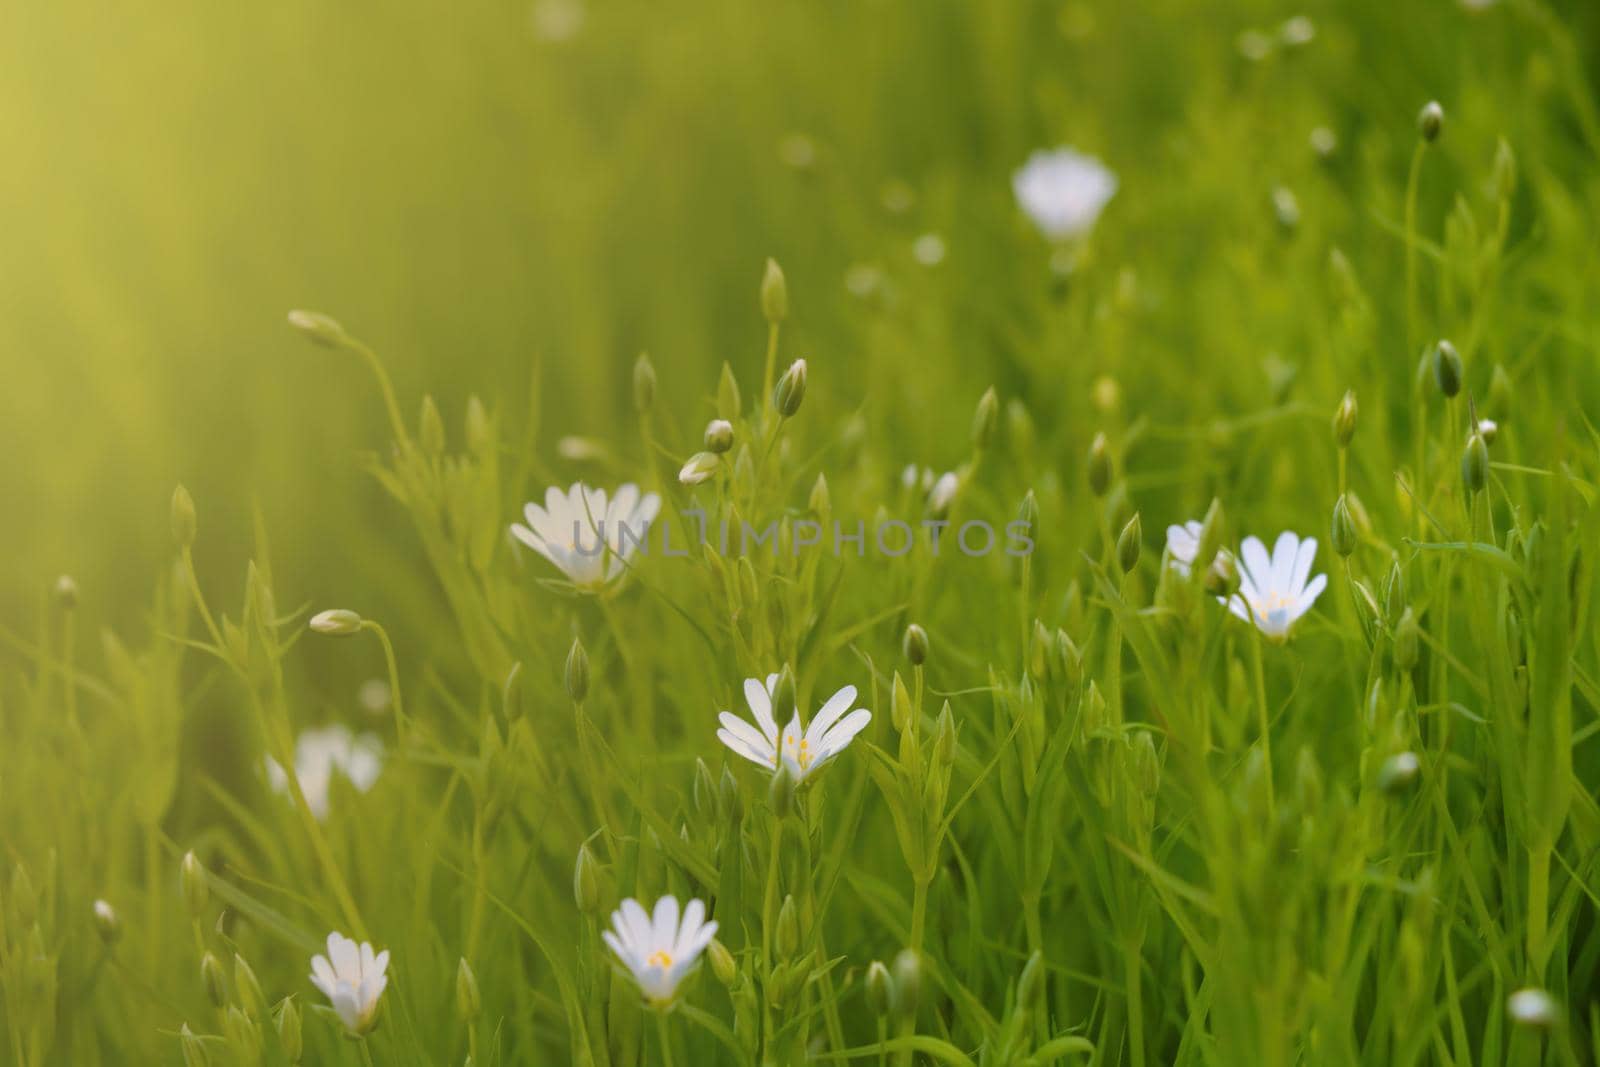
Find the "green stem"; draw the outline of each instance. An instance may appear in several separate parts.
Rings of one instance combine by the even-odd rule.
[[[396,720],[397,733],[400,746],[404,750],[409,730],[409,724],[404,712],[397,661],[391,641],[384,627],[378,623],[370,620],[363,620],[360,628],[372,631],[379,640],[384,654]]]
[[[768,339],[764,368],[762,398],[759,409],[763,412],[763,423],[766,418],[765,413],[771,409],[774,384],[776,357],[779,335],[779,325],[775,322],[769,324]]]
[[[410,441],[396,398],[390,379],[381,361],[373,350],[364,344],[349,338],[345,343],[366,362],[377,380],[397,442],[404,448],[409,447]]]
[[[776,965],[773,953],[772,943],[776,925],[780,852],[782,840],[782,820],[774,813],[771,822],[768,871],[762,906],[762,940],[763,988],[772,978]],[[773,1042],[776,1028],[772,1016],[770,996],[762,995],[764,1017],[763,1036],[766,1052],[769,1057],[774,1053]]]
[[[909,942],[908,949],[920,959],[924,939],[928,888],[931,880],[926,880],[918,874],[915,879]],[[902,1039],[910,1037],[915,1031],[916,1017],[914,1012],[903,1016],[897,1037]],[[902,1045],[897,1061],[900,1067],[910,1067],[913,1054],[912,1048],[909,1043]]]
[[[1144,1067],[1145,1059],[1143,1011],[1141,979],[1142,965],[1141,946],[1137,940],[1129,940],[1125,946],[1125,973],[1130,1060],[1131,1067]]]
[[[1550,846],[1538,842],[1529,850],[1527,944],[1529,981],[1535,985],[1541,985],[1545,962],[1548,916]]]
[[[1259,717],[1260,741],[1262,748],[1269,819],[1275,820],[1275,792],[1270,737],[1270,716],[1265,689],[1262,646],[1265,639],[1258,629],[1252,642],[1254,679]]]
[[[358,1040],[358,1044],[363,1064],[367,1067],[373,1067],[373,1060],[367,1040],[363,1037]]]
[[[209,610],[202,593],[194,565],[191,548],[185,546],[182,550],[182,561],[192,597],[214,643],[221,652],[226,653],[221,634]]]
[[[1416,216],[1421,164],[1426,153],[1427,142],[1419,138],[1410,163],[1405,194],[1404,223],[1406,244],[1405,259],[1406,331],[1408,349],[1414,352],[1419,341],[1417,334],[1417,320],[1419,316],[1417,305],[1416,246]]]
[[[664,1067],[673,1067],[673,1058],[671,1048],[671,1043],[666,1011],[659,1009],[656,1013],[659,1042],[661,1049],[662,1060]]]
[[[481,809],[475,814],[472,835],[472,849],[475,871],[475,883],[473,901],[466,939],[466,956],[469,961],[477,960],[484,910],[488,894],[487,883],[487,857],[483,827],[483,813]]]

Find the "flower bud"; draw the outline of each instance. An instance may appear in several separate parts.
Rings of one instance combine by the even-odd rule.
[[[1502,137],[1497,144],[1491,175],[1490,186],[1495,198],[1501,201],[1509,201],[1515,192],[1517,167],[1514,153],[1508,143]]]
[[[713,938],[707,948],[707,954],[714,974],[720,983],[730,988],[738,978],[737,962],[722,941]]]
[[[738,827],[743,815],[743,795],[737,780],[730,769],[724,765],[719,783],[719,803],[721,811],[734,827]]]
[[[1483,435],[1479,432],[1474,432],[1470,437],[1462,455],[1461,466],[1462,479],[1465,490],[1470,496],[1484,490],[1488,478],[1489,462],[1487,446]]]
[[[807,382],[807,360],[800,359],[793,362],[775,386],[772,400],[774,408],[781,417],[786,418],[794,416],[800,408],[805,395]]]
[[[987,450],[991,444],[998,424],[999,404],[995,389],[991,386],[981,397],[976,409],[972,426],[971,437],[974,450],[980,452]]]
[[[1088,691],[1084,699],[1080,720],[1082,730],[1085,738],[1093,738],[1104,732],[1110,725],[1110,716],[1107,704],[1096,682],[1091,679]]]
[[[1434,376],[1439,389],[1446,398],[1453,398],[1458,394],[1461,387],[1463,372],[1462,360],[1454,345],[1446,339],[1440,339],[1434,347],[1433,362]]]
[[[708,423],[703,436],[703,442],[707,451],[718,454],[726,453],[732,448],[734,434],[733,425],[726,419],[718,418],[712,420]]]
[[[262,1045],[261,1034],[259,1028],[251,1017],[236,1005],[229,1005],[226,1010],[223,1023],[223,1031],[228,1047],[237,1055],[237,1062],[244,1064],[259,1064]]]
[[[655,399],[657,382],[656,372],[648,353],[641,353],[635,363],[633,370],[633,394],[636,413],[644,414],[652,408]]]
[[[586,843],[579,848],[574,875],[574,889],[575,901],[580,913],[592,916],[600,912],[600,895],[598,884],[597,864]]]
[[[1227,598],[1237,592],[1240,582],[1237,564],[1231,553],[1219,552],[1213,559],[1205,575],[1204,586],[1207,592],[1214,596]]]
[[[928,515],[934,519],[942,519],[947,516],[961,487],[961,478],[954,472],[946,472],[937,479],[928,494],[925,507]]]
[[[203,1043],[199,1037],[193,1033],[186,1022],[180,1029],[180,1045],[185,1067],[209,1067],[210,1060]]]
[[[1417,665],[1419,658],[1419,624],[1413,609],[1407,605],[1402,613],[1394,633],[1394,664],[1400,672],[1409,672]]]
[[[903,639],[903,651],[906,658],[913,666],[919,666],[925,663],[929,649],[929,638],[923,627],[916,623],[911,623],[906,628]]]
[[[948,768],[954,764],[957,740],[957,732],[950,704],[946,699],[936,723],[932,765],[938,768]]]
[[[874,1014],[881,1019],[886,1019],[894,1009],[894,994],[893,981],[887,967],[880,961],[874,960],[868,967],[864,983],[867,1000]]]
[[[1092,492],[1097,497],[1104,497],[1109,487],[1111,479],[1111,465],[1108,442],[1104,433],[1097,433],[1091,443],[1086,464],[1087,480]]]
[[[56,601],[64,611],[72,611],[77,606],[79,598],[79,589],[75,580],[69,575],[62,574],[57,578],[53,591]]]
[[[206,873],[195,852],[190,850],[183,857],[180,868],[180,887],[181,895],[191,918],[198,920],[206,908],[209,896],[209,887]]]
[[[175,541],[182,550],[191,547],[196,537],[197,527],[196,511],[192,497],[183,485],[179,484],[175,488],[171,500],[170,508],[172,533]]]
[[[742,398],[738,384],[730,365],[725,361],[722,366],[718,384],[716,409],[720,418],[725,421],[736,419],[742,411]]]
[[[208,951],[203,956],[200,970],[202,982],[209,998],[215,1007],[221,1008],[226,1004],[227,994],[225,980],[220,962],[215,955]]]
[[[1334,415],[1332,424],[1335,441],[1340,448],[1348,447],[1354,433],[1357,419],[1358,407],[1354,390],[1347,390]]]
[[[474,1022],[481,1014],[481,996],[474,972],[467,960],[463,956],[458,963],[455,986],[455,1004],[457,1017],[460,1022],[467,1024]]]
[[[1475,427],[1476,431],[1483,439],[1486,445],[1494,445],[1498,432],[1498,424],[1495,420],[1487,418],[1478,419]]]
[[[776,325],[787,319],[789,308],[787,287],[785,276],[780,266],[774,259],[767,258],[760,293],[760,300],[764,318],[771,325]]]
[[[1420,771],[1420,760],[1414,752],[1405,751],[1387,758],[1378,772],[1377,785],[1381,791],[1393,795],[1405,792],[1415,783]]]
[[[796,784],[787,764],[782,764],[776,771],[772,778],[769,789],[769,803],[776,818],[781,820],[787,818],[793,810]]]
[[[1140,792],[1147,797],[1154,797],[1159,793],[1161,777],[1161,761],[1156,749],[1153,738],[1148,730],[1139,730],[1132,739],[1134,779]]]
[[[1529,987],[1515,991],[1509,997],[1507,1003],[1507,1013],[1515,1024],[1533,1029],[1546,1030],[1554,1028],[1560,1021],[1560,1009],[1553,997],[1542,989]]]
[[[253,1019],[262,1017],[267,1005],[259,981],[250,965],[236,951],[233,962],[234,986],[241,1005],[248,1015]]]
[[[693,454],[680,470],[678,478],[683,486],[694,486],[708,481],[716,472],[720,465],[719,455],[714,452],[703,451]]]
[[[467,448],[472,455],[482,458],[490,454],[494,448],[494,442],[490,419],[482,401],[475,393],[468,397],[464,422]]]
[[[1437,140],[1441,133],[1444,121],[1444,112],[1442,106],[1436,101],[1429,101],[1420,111],[1417,119],[1419,132],[1425,142],[1431,143]]]
[[[1344,494],[1335,502],[1330,527],[1330,544],[1336,554],[1347,559],[1356,548],[1357,540],[1354,524]]]
[[[1117,541],[1117,556],[1120,567],[1125,574],[1133,571],[1138,562],[1141,550],[1142,528],[1139,514],[1136,512],[1124,527]]]
[[[1406,594],[1404,576],[1397,559],[1392,561],[1385,587],[1384,602],[1385,615],[1391,624],[1397,623],[1406,605]]]
[[[920,997],[921,980],[920,969],[920,961],[916,952],[908,948],[901,951],[894,960],[893,973],[894,1004],[897,1012],[903,1020],[915,1017]]]
[[[436,403],[430,395],[424,395],[419,420],[419,441],[425,454],[436,457],[442,454],[446,445],[446,433],[444,423]]]
[[[796,684],[792,668],[786,663],[780,672],[772,692],[772,712],[777,722],[786,724],[796,712]]]
[[[362,617],[356,612],[345,609],[329,609],[314,615],[309,622],[309,628],[319,634],[335,636],[350,636],[359,632],[363,622]]]
[[[315,311],[296,309],[288,313],[288,323],[295,329],[314,342],[325,347],[340,347],[348,342],[348,336],[343,328],[337,321],[326,315]]]
[[[300,1063],[303,1051],[303,1038],[300,1012],[293,998],[284,998],[280,1003],[275,1013],[275,1023],[280,1046],[290,1064]]]
[[[565,664],[564,679],[566,689],[571,700],[576,704],[583,704],[589,690],[589,665],[587,655],[580,638],[575,637]]]
[[[108,946],[115,944],[121,938],[122,928],[119,916],[113,906],[103,899],[98,899],[93,902],[93,915],[97,932],[104,944]]]
[[[776,929],[775,939],[776,949],[780,958],[792,958],[799,948],[800,931],[797,905],[792,895],[786,895],[780,908]]]
[[[1509,374],[1501,363],[1496,363],[1492,370],[1484,407],[1485,415],[1499,421],[1506,421],[1511,414],[1510,407],[1512,398],[1513,388]]]

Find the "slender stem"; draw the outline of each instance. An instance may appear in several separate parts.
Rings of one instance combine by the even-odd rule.
[[[1145,1067],[1144,1032],[1141,977],[1142,965],[1141,947],[1137,939],[1130,939],[1125,946],[1125,978],[1127,998],[1127,1021],[1131,1067]]]
[[[667,1013],[664,1009],[655,1012],[656,1016],[659,1042],[661,1048],[662,1060],[664,1067],[673,1067],[673,1060],[669,1028],[667,1021]]]
[[[1527,944],[1529,981],[1535,985],[1541,985],[1545,961],[1548,915],[1550,846],[1537,842],[1529,851]]]
[[[916,873],[914,881],[913,905],[908,949],[920,959],[924,937],[928,888],[931,881]],[[902,1017],[897,1037],[908,1038],[915,1032],[916,1017],[914,1012]],[[911,1067],[913,1051],[908,1042],[902,1049],[896,1060],[901,1067]]]
[[[1416,220],[1418,193],[1421,165],[1426,152],[1427,142],[1419,138],[1410,163],[1405,194],[1404,221],[1406,247],[1405,253],[1406,334],[1408,348],[1414,351],[1419,341],[1417,334],[1417,320],[1420,312],[1417,307],[1416,246]]]
[[[475,814],[472,835],[472,849],[475,871],[475,883],[473,901],[466,939],[466,956],[469,961],[476,960],[481,935],[483,916],[487,898],[487,853],[483,828],[483,813],[482,808]]]
[[[202,593],[194,565],[191,548],[185,546],[181,552],[185,573],[193,600],[212,638],[214,644],[221,650],[225,651],[221,634],[209,610]]]
[[[372,631],[378,639],[383,649],[396,719],[397,733],[401,748],[404,749],[409,729],[409,724],[404,712],[397,661],[391,641],[384,627],[372,620],[363,620],[360,628]]]
[[[779,333],[779,324],[769,323],[768,342],[766,351],[762,398],[758,409],[764,413],[771,408]],[[762,420],[765,421],[765,413]]]
[[[363,1064],[367,1067],[373,1067],[373,1060],[367,1040],[363,1037],[358,1040],[358,1044],[362,1059]]]
[[[1270,737],[1270,716],[1265,689],[1262,646],[1265,640],[1264,636],[1257,630],[1252,644],[1254,677],[1259,717],[1260,740],[1263,753],[1264,771],[1269,819],[1275,819],[1275,792]]]
[[[364,344],[349,338],[346,343],[354,351],[363,358],[377,379],[396,439],[404,447],[409,447],[410,441],[391,382],[381,361],[373,350]]]
[[[762,939],[763,987],[771,981],[776,967],[772,944],[776,925],[780,853],[782,838],[782,820],[775,813],[771,819],[768,873],[764,893],[762,911]],[[775,1025],[772,1017],[770,996],[762,995],[764,1017],[763,1038],[766,1055],[770,1058],[774,1052]]]

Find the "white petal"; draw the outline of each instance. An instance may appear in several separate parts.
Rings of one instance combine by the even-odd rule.
[[[634,513],[634,521],[642,526],[654,521],[660,511],[661,499],[658,494],[652,492],[644,495],[641,499]]]
[[[763,748],[758,748],[745,738],[736,735],[724,727],[717,731],[717,737],[734,753],[769,770],[775,768],[775,754],[770,745]]]
[[[335,973],[341,980],[352,981],[359,976],[359,953],[357,945],[352,939],[346,938],[337,932],[331,932],[327,938],[328,957]]]
[[[1273,548],[1271,564],[1272,574],[1269,585],[1272,591],[1283,592],[1290,590],[1289,582],[1292,575],[1299,546],[1299,537],[1291,531],[1283,531],[1278,537]]]
[[[850,707],[857,697],[857,688],[847,684],[826,701],[808,726],[807,731],[808,738],[820,738]]]
[[[1300,542],[1288,585],[1285,590],[1289,595],[1298,597],[1305,588],[1314,561],[1318,543],[1315,537],[1308,537]]]
[[[612,930],[604,930],[601,934],[603,940],[623,964],[632,968],[637,959]]]
[[[654,914],[652,933],[652,946],[658,949],[669,949],[676,943],[680,912],[679,904],[675,896],[669,894],[660,898],[657,902]]]
[[[693,898],[685,905],[678,930],[675,935],[671,954],[675,960],[688,953],[695,938],[699,936],[705,917],[705,903],[698,898]]]
[[[770,685],[764,687],[761,683],[754,679],[747,679],[744,684],[745,696],[757,723],[770,742],[776,746],[778,740],[778,729],[771,710]]]
[[[1262,542],[1254,536],[1249,536],[1241,543],[1241,582],[1248,580],[1253,591],[1264,592],[1271,589],[1271,561]]]
[[[1308,611],[1325,588],[1327,583],[1327,578],[1325,574],[1318,574],[1308,582],[1296,602],[1295,616],[1298,617]]]
[[[822,760],[830,759],[841,751],[870,723],[871,713],[866,709],[856,709],[838,723],[824,735],[819,745],[817,759]]]

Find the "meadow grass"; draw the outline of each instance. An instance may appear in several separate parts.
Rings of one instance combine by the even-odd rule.
[[[538,87],[596,94],[562,108],[505,90],[566,153],[556,172],[691,157],[663,129],[725,166],[764,159],[756,178],[684,184],[665,220],[600,191],[540,218],[573,279],[538,289],[549,356],[502,365],[525,334],[510,297],[421,319],[420,340],[320,299],[265,343],[305,402],[288,420],[242,361],[207,372],[237,392],[197,417],[212,440],[256,415],[283,440],[266,462],[167,427],[203,490],[150,493],[133,548],[69,504],[21,512],[8,587],[34,599],[0,618],[0,1038],[12,1064],[633,1064],[1562,1065],[1600,1062],[1599,632],[1592,619],[1600,466],[1593,283],[1600,133],[1592,14],[1520,0],[1480,12],[1359,1],[1299,21],[1265,3],[1204,24],[1182,5],[1060,6],[884,3],[846,17],[728,5],[643,43],[661,15],[592,11],[578,38],[541,52]],[[1118,187],[1096,220],[1049,240],[1012,196],[1011,172],[1064,139],[1108,162]],[[566,488],[579,479],[652,521],[646,547],[580,554],[604,502]],[[85,421],[84,438],[12,481],[97,480],[92,460],[117,439]],[[477,13],[440,84],[477,85],[467,55],[514,70]],[[847,716],[766,765],[761,722],[813,724],[824,706]],[[612,914],[671,895],[685,910],[677,941]],[[593,84],[637,47],[646,105]],[[223,320],[255,337],[259,301],[216,287]],[[337,988],[382,968],[329,932],[387,951],[386,985]],[[326,278],[365,308],[404,286]],[[59,526],[76,577],[41,570]],[[140,329],[193,327],[177,305],[158,305]],[[963,552],[962,533],[988,529],[995,548]],[[106,348],[117,312],[82,324]],[[618,137],[601,152],[575,114]],[[496,252],[466,275],[514,268]],[[43,365],[19,376],[63,389]]]

